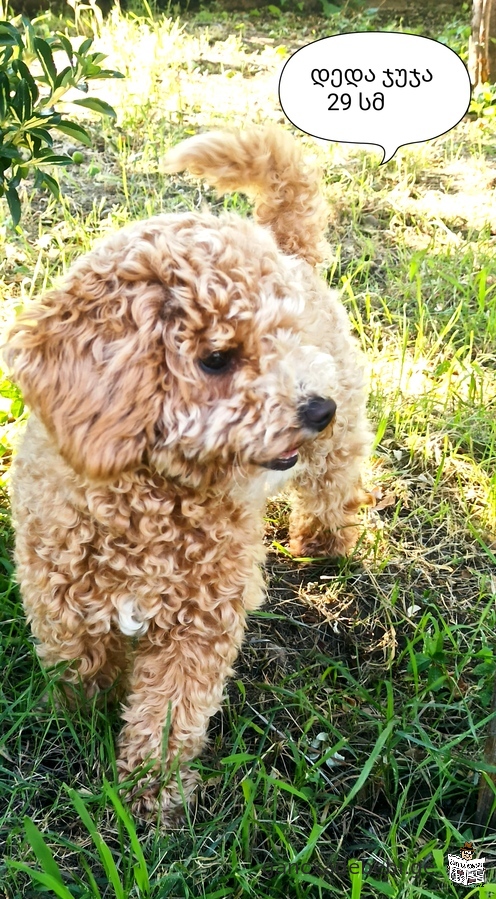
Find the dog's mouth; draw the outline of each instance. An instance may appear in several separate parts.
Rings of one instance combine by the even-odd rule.
[[[298,460],[298,447],[294,447],[289,450],[278,457],[262,464],[262,466],[271,470],[284,471],[294,467]]]

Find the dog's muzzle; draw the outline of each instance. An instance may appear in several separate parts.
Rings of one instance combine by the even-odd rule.
[[[299,419],[303,427],[313,431],[321,432],[330,424],[334,417],[337,409],[336,404],[332,399],[317,396],[308,401],[305,405],[301,406],[299,410]]]
[[[305,405],[301,406],[298,411],[298,415],[301,426],[307,430],[319,433],[323,431],[332,421],[335,415],[337,407],[335,402],[331,399],[317,396],[308,401]],[[298,447],[294,447],[279,457],[270,461],[262,466],[273,470],[285,471],[295,466],[298,460]]]

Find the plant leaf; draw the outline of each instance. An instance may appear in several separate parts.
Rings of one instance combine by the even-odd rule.
[[[0,145],[0,159],[4,158],[10,160],[14,160],[17,162],[22,162],[22,157],[20,156],[18,148],[10,144],[6,145]]]
[[[18,83],[14,99],[13,98],[12,105],[18,115],[21,122],[23,123],[31,118],[33,111],[32,99],[31,92],[25,79],[21,79]]]
[[[22,78],[26,83],[29,89],[32,99],[33,104],[36,102],[39,96],[39,91],[35,81],[27,65],[22,60],[18,59],[12,62],[12,70]]]
[[[67,155],[60,155],[54,154],[49,151],[41,151],[36,158],[31,159],[31,163],[34,165],[43,165],[47,164],[54,165],[69,165],[73,162],[71,157]]]
[[[21,216],[21,205],[18,193],[15,187],[9,186],[6,191],[5,194],[9,208],[13,223],[15,226],[19,223]]]
[[[83,56],[85,55],[93,43],[93,38],[88,38],[82,42],[77,51],[78,55]]]
[[[45,172],[40,172],[41,176],[41,184],[51,191],[51,192],[56,199],[60,199],[60,189],[59,185],[57,181],[54,177],[49,174]]]
[[[393,718],[379,736],[367,760],[363,766],[360,774],[344,801],[340,807],[340,812],[347,806],[348,806],[367,780],[373,768],[375,763],[381,752],[385,743],[386,743],[398,722]]]
[[[134,868],[135,878],[140,887],[140,890],[147,896],[150,889],[150,885],[147,867],[143,852],[136,831],[133,819],[124,807],[116,791],[112,787],[108,781],[104,779],[104,791],[111,801],[118,817],[123,823],[128,833],[133,850],[138,863]]]
[[[41,832],[30,818],[26,816],[23,821],[25,831],[28,840],[40,865],[45,873],[62,882],[62,876],[59,868],[49,848],[45,842]]]
[[[34,38],[34,44],[35,50],[39,59],[48,82],[51,88],[54,89],[57,73],[56,68],[54,63],[51,49],[47,42],[40,38]]]
[[[99,69],[97,74],[93,75],[87,75],[86,78],[110,79],[119,79],[127,77],[122,73],[118,71],[114,70]]]
[[[57,74],[54,85],[54,91],[57,91],[61,88],[67,88],[68,84],[71,80],[73,76],[73,70],[71,66],[66,66],[61,72]],[[51,100],[52,106],[56,101],[52,95]]]
[[[85,129],[76,123],[63,121],[54,127],[58,130],[70,137],[79,141],[90,148],[92,142],[90,136]]]
[[[30,876],[32,881],[40,884],[53,892],[60,899],[74,899],[74,895],[61,883],[49,875],[32,869],[24,863],[12,861],[7,859],[8,866],[14,869],[22,871]]]
[[[4,72],[0,72],[0,119],[4,119],[6,116],[10,101],[10,85],[9,80],[7,76]]]
[[[74,50],[70,41],[63,33],[57,32],[56,37],[65,51],[68,57],[69,62],[72,68],[74,59]]]
[[[119,874],[113,858],[108,846],[101,836],[83,801],[74,789],[66,787],[68,793],[75,808],[88,831],[97,849],[107,876],[114,889],[116,899],[125,899],[124,889],[120,881]]]
[[[42,128],[35,127],[27,129],[27,133],[33,138],[43,142],[50,148],[53,144],[53,140],[49,132]],[[33,153],[33,155],[38,155],[37,153]]]
[[[23,47],[23,43],[21,35],[15,27],[6,21],[0,21],[0,46],[18,46],[21,50]]]
[[[108,116],[114,119],[116,118],[115,110],[107,102],[94,98],[86,98],[84,99],[71,101],[76,105],[90,109],[102,116]]]

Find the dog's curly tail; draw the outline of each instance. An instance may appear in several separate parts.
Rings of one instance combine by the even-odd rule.
[[[328,217],[327,207],[320,190],[320,172],[317,165],[304,161],[301,147],[286,131],[272,127],[259,128],[251,127],[246,130],[204,133],[186,140],[171,150],[165,158],[165,171],[172,172],[186,170],[203,177],[221,193],[241,190],[255,200],[254,216],[259,223],[270,227],[280,248],[285,252],[297,255],[314,265],[322,260],[325,250],[324,235]]]

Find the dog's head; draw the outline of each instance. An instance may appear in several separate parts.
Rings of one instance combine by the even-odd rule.
[[[105,240],[73,267],[61,288],[50,292],[41,303],[22,316],[13,330],[6,356],[27,401],[51,433],[60,452],[75,470],[91,478],[106,479],[148,463],[169,477],[198,482],[208,470],[231,472],[233,466],[246,470],[251,466],[285,469],[296,463],[298,447],[317,436],[332,421],[336,407],[333,400],[334,366],[332,359],[301,342],[300,327],[310,270],[296,260],[281,254],[267,230],[237,217],[187,214],[160,216],[127,228]]]

